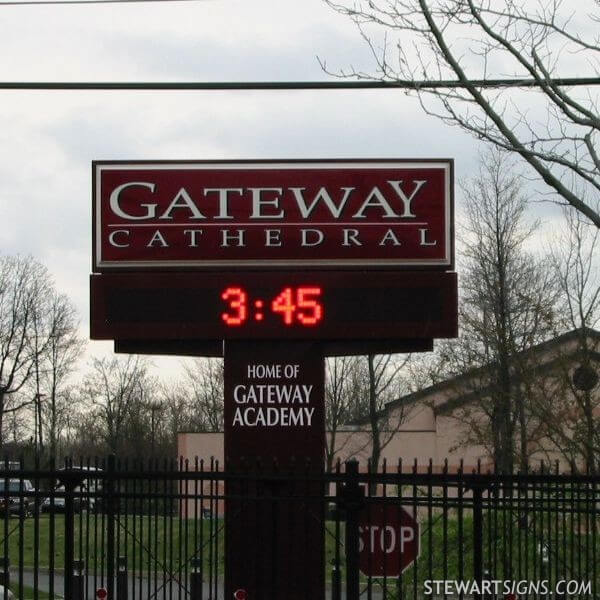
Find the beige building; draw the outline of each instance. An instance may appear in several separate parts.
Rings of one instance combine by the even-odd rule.
[[[461,463],[466,471],[474,469],[480,460],[484,469],[492,467],[489,449],[477,441],[481,430],[489,420],[483,413],[491,387],[489,369],[476,369],[457,377],[437,384],[389,403],[383,412],[389,427],[381,436],[388,441],[382,453],[389,469],[396,469],[401,458],[403,471],[411,470],[416,461],[419,471],[426,470],[431,460],[435,471],[441,470],[447,458],[450,470],[457,469]],[[558,450],[580,424],[583,404],[587,396],[594,412],[596,429],[600,419],[600,387],[594,375],[600,364],[600,333],[594,330],[573,331],[534,347],[519,357],[519,368],[514,370],[513,376],[522,382],[521,391],[528,406],[527,431],[527,453],[531,461],[559,462],[561,469],[568,466],[568,456]],[[211,459],[223,467],[223,433],[180,433],[178,439],[178,453],[192,465],[197,456],[208,469]],[[358,423],[336,433],[336,457],[342,461],[355,457],[365,466],[371,450],[370,435],[366,423]],[[580,386],[592,386],[591,390],[582,393],[573,382],[574,375]],[[580,366],[587,363],[592,367],[582,372]],[[587,348],[585,360],[582,349],[584,343]],[[536,411],[531,410],[535,401]]]

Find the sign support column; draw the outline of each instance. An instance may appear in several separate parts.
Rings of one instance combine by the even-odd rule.
[[[310,342],[264,342],[228,341],[225,346],[225,462],[227,471],[232,477],[227,483],[225,519],[226,533],[225,598],[233,597],[235,590],[246,590],[248,598],[324,599],[324,515],[322,474],[324,466],[324,358],[319,344]]]

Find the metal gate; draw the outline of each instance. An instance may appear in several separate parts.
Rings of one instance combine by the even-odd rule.
[[[0,470],[0,584],[4,585],[0,598],[9,598],[9,588],[16,598],[87,600],[105,596],[116,600],[219,600],[224,598],[225,556],[225,508],[231,489],[256,520],[268,520],[270,535],[286,535],[276,529],[281,516],[292,511],[298,521],[320,518],[324,528],[324,597],[333,600],[424,598],[600,598],[599,549],[600,504],[598,476],[552,472],[542,466],[534,473],[502,475],[445,468],[436,473],[431,465],[384,464],[380,473],[362,471],[355,461],[339,465],[330,473],[318,474],[302,465],[287,473],[257,465],[245,472],[226,473],[216,461],[122,460],[111,457],[101,460],[66,461],[62,468],[30,468],[6,460]],[[266,582],[260,600],[283,599],[287,594]],[[288,568],[285,555],[272,558],[274,576]],[[269,540],[264,539],[248,552],[268,552]],[[411,528],[419,537],[399,550],[397,545],[411,537]],[[404,515],[406,536],[399,528],[397,514]],[[287,581],[301,595],[303,581]],[[294,487],[293,503],[289,495],[290,484]]]

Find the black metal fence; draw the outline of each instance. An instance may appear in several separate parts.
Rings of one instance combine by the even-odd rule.
[[[252,469],[224,472],[217,462],[131,461],[112,459],[68,462],[62,468],[30,469],[6,461],[0,469],[0,582],[3,586],[0,599],[15,598],[86,600],[102,597],[102,589],[110,600],[215,600],[225,598],[226,555],[225,508],[243,505],[243,518],[266,523],[273,539],[284,540],[287,532],[276,524],[318,521],[323,529],[322,544],[322,598],[337,600],[423,598],[600,598],[600,501],[598,476],[561,474],[540,469],[535,473],[504,475],[423,468],[385,465],[381,473],[361,472],[357,462],[340,465],[331,473],[319,474],[303,465],[289,473],[253,465]],[[251,561],[261,552],[272,570],[257,574],[253,589],[260,600],[311,597],[303,594],[304,578],[287,581],[280,574],[290,572],[285,553],[269,556],[270,539],[262,539],[246,550]]]

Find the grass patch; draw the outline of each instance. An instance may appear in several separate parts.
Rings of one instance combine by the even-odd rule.
[[[34,588],[27,586],[23,586],[21,594],[21,588],[18,586],[11,586],[11,590],[16,598],[23,598],[23,600],[34,600]],[[38,596],[37,596],[39,600],[47,600],[50,598],[49,594],[43,591],[38,589]],[[0,600],[3,598],[0,594]]]

